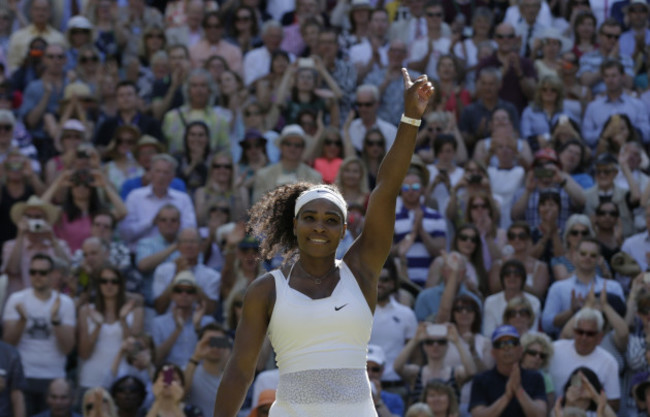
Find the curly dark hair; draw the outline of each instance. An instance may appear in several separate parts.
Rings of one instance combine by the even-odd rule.
[[[249,220],[247,226],[248,232],[260,240],[260,255],[262,259],[270,259],[282,252],[284,263],[294,258],[298,252],[297,238],[294,234],[293,226],[295,203],[301,193],[315,186],[326,187],[339,194],[339,189],[332,185],[316,184],[305,182],[300,182],[292,184],[282,185],[265,194],[249,211]]]

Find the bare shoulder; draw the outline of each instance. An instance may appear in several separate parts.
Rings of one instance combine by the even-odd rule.
[[[270,273],[266,273],[255,279],[248,287],[244,299],[244,306],[250,308],[260,309],[260,311],[266,310],[269,316],[269,318],[275,302],[275,296],[276,292],[274,276]]]

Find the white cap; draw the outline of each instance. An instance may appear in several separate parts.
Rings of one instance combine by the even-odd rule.
[[[76,29],[81,29],[92,30],[93,26],[91,22],[85,17],[80,15],[75,15],[77,16],[72,17],[68,22],[67,30]]]
[[[380,346],[371,344],[368,347],[367,361],[376,363],[381,366],[385,365],[386,359],[385,354],[383,350]]]

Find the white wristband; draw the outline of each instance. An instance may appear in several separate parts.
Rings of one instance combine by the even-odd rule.
[[[420,127],[421,123],[421,120],[408,117],[403,114],[402,115],[400,121],[400,122],[408,124],[416,127]]]

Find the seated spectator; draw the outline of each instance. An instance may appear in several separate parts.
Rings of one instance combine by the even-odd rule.
[[[612,201],[617,205],[619,212],[622,229],[622,234],[625,238],[633,235],[635,231],[632,210],[636,208],[640,203],[640,193],[639,184],[634,181],[627,158],[621,158],[620,162],[611,154],[606,153],[598,156],[594,162],[596,184],[585,192],[586,201],[584,213],[589,216],[594,215],[597,206],[603,201]],[[628,190],[624,189],[617,185],[614,180],[618,173],[620,167],[623,172],[628,182]]]
[[[138,240],[156,235],[156,227],[153,220],[162,206],[170,203],[176,206],[183,215],[181,219],[181,228],[196,227],[196,218],[193,204],[189,196],[170,187],[176,171],[177,163],[174,158],[166,154],[153,156],[151,164],[151,183],[131,192],[126,199],[127,215],[120,225],[120,232],[124,241],[133,247]]]
[[[617,156],[625,144],[631,142],[641,143],[641,139],[637,130],[632,124],[630,117],[626,114],[615,113],[609,117],[604,124],[600,133],[596,147],[595,152],[597,156],[603,153],[608,153]]]
[[[114,358],[110,368],[110,373],[108,381],[118,381],[125,377],[131,377],[136,378],[144,384],[148,392],[150,392],[155,369],[156,355],[156,351],[152,337],[148,334],[144,334],[134,337],[128,337],[122,341],[120,348]]]
[[[520,335],[525,335],[530,330],[532,330],[534,322],[537,320],[538,316],[534,314],[532,306],[528,299],[523,296],[518,296],[508,301],[502,317],[502,324],[510,325],[514,327]]]
[[[494,208],[496,209],[502,200],[492,192],[488,173],[484,165],[472,159],[466,163],[464,168],[465,172],[462,178],[450,190],[450,197],[445,211],[446,215],[455,226],[459,226],[465,223],[467,214],[469,207],[468,203],[469,197],[477,194],[486,192],[491,196],[495,203]],[[495,214],[494,218],[500,218],[500,215]]]
[[[255,175],[259,170],[267,166],[270,162],[270,153],[268,148],[275,145],[270,145],[268,139],[258,130],[254,128],[248,128],[239,143],[241,150],[241,155],[237,163],[237,171],[244,177],[243,186],[247,189],[249,197],[249,202],[252,195],[252,188]],[[256,104],[252,104],[247,106],[244,110],[245,117],[249,118],[253,116],[258,116],[253,114],[254,112],[261,113],[261,108]]]
[[[125,201],[130,192],[138,188],[146,186],[150,184],[152,179],[152,175],[151,166],[155,155],[162,153],[163,145],[156,139],[147,135],[143,135],[138,141],[134,151],[134,155],[138,163],[145,171],[142,176],[126,180],[119,191],[121,198]],[[180,178],[174,177],[169,187],[178,191],[185,192],[187,187]]]
[[[253,188],[253,194],[252,203],[257,202],[264,194],[280,185],[301,181],[305,181],[313,183],[322,183],[322,178],[320,174],[302,162],[302,155],[307,144],[311,139],[299,125],[289,125],[284,127],[280,136],[276,140],[276,144],[280,149],[281,153],[279,162],[261,169],[256,173]]]
[[[96,237],[108,243],[109,247],[109,263],[124,271],[131,269],[131,259],[129,250],[121,241],[115,238],[115,231],[117,223],[112,213],[105,210],[100,210],[91,217],[90,237]],[[80,249],[74,253],[72,263],[76,266],[80,265],[83,260],[83,251]],[[135,292],[134,288],[127,288],[127,292]]]
[[[598,49],[597,34],[597,20],[588,4],[587,10],[577,10],[581,7],[575,1],[574,4],[571,19],[572,31],[574,42],[572,49],[572,51],[579,60],[584,55]]]
[[[64,171],[74,168],[75,155],[79,147],[85,140],[86,127],[79,121],[75,119],[70,119],[63,124],[62,129],[59,136],[55,137],[55,147],[61,153],[48,159],[45,165],[44,180],[47,185],[51,185],[58,176]]]
[[[222,327],[214,323],[209,323],[201,328],[198,334],[198,343],[185,368],[184,377],[188,401],[203,411],[203,415],[213,414],[216,398],[215,394],[221,381],[226,363],[230,357],[232,341]]]
[[[547,27],[542,29],[532,41],[532,45],[530,58],[534,59],[534,65],[539,79],[541,80],[549,76],[558,77],[562,66],[562,62],[560,57],[563,52],[569,51],[570,47],[570,39],[564,37],[559,29],[552,27]],[[561,86],[561,80],[557,79],[558,82]],[[536,57],[541,56],[541,58]]]
[[[619,215],[618,208],[614,203],[610,201],[600,203],[596,209],[594,223],[595,236],[601,246],[602,255],[607,265],[611,267],[611,262],[614,255],[621,251],[621,245],[623,241],[618,224],[618,219]],[[623,286],[626,292],[630,289],[626,286]]]
[[[159,411],[162,414],[169,414],[199,417],[205,416],[200,409],[192,404],[183,402],[186,394],[184,374],[180,367],[172,363],[165,363],[156,370],[156,372],[152,389],[154,397],[154,401],[145,417],[155,417]],[[171,372],[171,382],[166,379],[166,372]]]
[[[630,255],[639,265],[642,271],[646,271],[650,263],[647,256],[647,252],[650,252],[650,247],[647,242],[650,230],[650,206],[646,206],[645,211],[646,231],[638,233],[625,239],[621,248],[622,251]]]
[[[2,249],[2,272],[9,275],[8,293],[29,287],[29,272],[31,257],[38,253],[44,253],[52,256],[56,256],[66,260],[70,260],[70,251],[66,242],[55,237],[52,227],[59,215],[59,210],[54,206],[45,202],[36,196],[32,196],[25,202],[18,202],[13,205],[10,211],[10,219],[19,229],[16,238],[5,242]]]
[[[395,228],[395,234],[393,240],[393,251],[402,258],[406,260],[408,271],[408,278],[417,285],[424,286],[427,279],[427,273],[429,265],[441,252],[446,246],[446,224],[444,218],[436,211],[421,204],[421,198],[429,176],[427,172],[420,175],[412,171],[404,179],[401,192],[402,206],[396,213]]]
[[[551,260],[551,266],[553,269],[553,275],[556,280],[563,280],[571,276],[575,270],[575,266],[574,262],[578,257],[577,247],[581,240],[586,237],[595,238],[595,233],[590,220],[586,215],[578,214],[573,214],[569,219],[563,232],[564,254]],[[611,278],[611,273],[603,257],[598,261],[597,274],[606,278]]]
[[[590,155],[589,148],[577,137],[568,140],[563,143],[556,145],[556,150],[561,168],[563,172],[570,175],[573,180],[581,186],[583,190],[591,188],[594,184],[594,179],[589,173],[585,172],[585,163]]]
[[[284,55],[287,64],[290,62],[288,53],[280,49],[284,34],[282,29],[282,25],[276,20],[270,20],[264,22],[261,28],[261,35],[262,45],[247,52],[244,57],[243,62],[243,68],[245,85],[249,86],[259,80],[264,79],[273,71],[273,58],[279,55]]]
[[[224,57],[232,70],[242,73],[242,51],[240,47],[223,39],[225,22],[223,22],[223,17],[215,11],[205,13],[202,24],[203,30],[203,34],[202,39],[190,48],[190,55],[193,67],[196,68],[202,67],[207,58],[212,55],[219,55]]]
[[[610,353],[598,346],[603,338],[603,330],[604,320],[601,312],[585,306],[576,315],[573,322],[573,328],[575,336],[575,340],[558,340],[553,343],[554,354],[549,367],[549,371],[555,387],[564,387],[569,382],[572,372],[578,367],[583,366],[591,369],[603,383],[603,387],[609,403],[616,410],[621,396],[620,389],[618,364]],[[583,243],[586,251],[588,246]]]
[[[481,255],[484,270],[481,274],[481,290],[484,295],[489,293],[487,276],[484,272],[489,270],[494,262],[502,256],[502,250],[506,242],[507,237],[505,229],[499,227],[500,222],[499,220],[500,212],[496,202],[487,192],[479,192],[470,196],[468,201],[469,209],[465,213],[465,222],[475,225],[479,237],[481,241],[481,245],[480,257]],[[474,264],[478,263],[473,261]]]
[[[111,386],[110,393],[114,400],[118,413],[118,417],[126,417],[138,415],[147,395],[146,385],[138,378],[131,376],[125,376],[115,381]]]
[[[339,129],[332,127],[326,127],[311,146],[305,151],[304,160],[309,161],[315,170],[322,175],[324,183],[330,184],[334,182],[342,162],[345,157],[356,156],[355,149],[348,143],[344,143]]]
[[[571,407],[588,412],[592,412],[596,410],[599,416],[608,417],[613,417],[617,414],[608,402],[599,376],[587,366],[581,366],[573,370],[563,389],[562,404],[567,409]]]
[[[428,406],[432,417],[443,416],[451,416],[458,415],[459,409],[459,400],[456,393],[451,385],[438,379],[433,379],[428,381],[424,387],[420,401]]]
[[[170,303],[173,299],[173,292],[177,285],[176,278],[181,271],[188,271],[195,281],[196,291],[205,311],[210,315],[215,311],[220,295],[221,275],[215,270],[206,266],[200,262],[200,237],[196,229],[183,229],[178,236],[178,247],[179,257],[172,261],[161,264],[154,270],[153,291],[154,306],[159,315],[169,311]]]
[[[514,327],[507,325],[501,325],[492,333],[492,354],[496,363],[496,367],[474,376],[469,409],[473,416],[478,416],[482,412],[492,412],[497,415],[510,416],[537,415],[546,415],[547,411],[545,388],[543,378],[538,372],[520,368],[519,364],[522,354],[519,335]],[[526,414],[523,410],[530,410]]]
[[[466,269],[464,257],[456,252],[450,252],[452,253],[443,255],[444,263],[441,272],[443,279],[437,286],[421,290],[416,299],[414,310],[417,318],[419,322],[436,317],[442,313],[444,317],[450,317],[453,305],[453,300],[457,295],[466,294],[474,298],[480,307],[481,303],[480,297],[469,291],[465,283]]]
[[[205,183],[208,176],[209,167],[208,160],[211,153],[209,142],[210,134],[209,128],[203,121],[197,120],[187,124],[184,134],[184,144],[182,152],[177,153],[176,157],[178,162],[177,176],[184,181],[188,189],[189,195],[194,196],[195,191]]]
[[[35,415],[35,417],[80,417],[82,416],[73,410],[74,390],[72,384],[69,380],[62,378],[56,378],[48,385],[46,400],[47,410]]]
[[[508,228],[507,235],[507,244],[514,250],[511,255],[495,261],[490,271],[489,284],[490,282],[490,293],[494,294],[504,289],[501,280],[501,274],[504,263],[510,260],[518,260],[525,266],[525,283],[524,290],[534,295],[539,299],[543,298],[549,285],[549,273],[548,266],[531,255],[532,243],[531,230],[528,224],[524,222],[515,222]],[[496,318],[498,321],[499,314]]]
[[[546,334],[538,332],[532,331],[523,335],[520,340],[523,352],[520,362],[521,368],[540,372],[544,379],[547,398],[547,408],[550,409],[555,404],[556,390],[553,384],[552,378],[548,372],[548,366],[553,356],[554,351],[551,339]]]
[[[25,416],[25,407],[23,391],[27,386],[21,362],[21,358],[16,348],[10,344],[0,341],[0,372],[2,372],[2,389],[0,392],[0,404],[4,413],[8,416]]]
[[[102,268],[99,272],[94,303],[84,305],[79,312],[80,319],[78,324],[79,342],[78,354],[83,361],[79,369],[79,386],[85,389],[103,385],[113,360],[119,349],[123,339],[140,334],[143,328],[143,309],[137,306],[134,299],[128,300],[126,292],[126,279],[116,267],[109,266]]]
[[[478,161],[488,166],[492,166],[496,167],[498,164],[498,159],[490,135],[494,135],[498,132],[506,131],[512,134],[516,141],[517,159],[515,163],[525,168],[532,163],[533,157],[530,146],[526,140],[519,137],[519,132],[514,129],[513,123],[507,110],[502,108],[496,108],[492,114],[489,121],[490,126],[489,129],[490,134],[485,138],[478,141],[474,150],[473,158]]]
[[[559,225],[559,218],[562,208],[560,194],[552,190],[542,192],[539,197],[539,204],[537,209],[540,222],[538,227],[534,228],[531,233],[533,245],[530,251],[531,255],[545,263],[549,264],[552,258],[561,256],[564,252],[564,246],[561,239],[562,229]]]
[[[577,246],[578,255],[575,261],[575,273],[565,280],[557,281],[550,286],[542,314],[542,327],[547,334],[558,334],[560,330],[569,320],[584,304],[590,288],[599,293],[606,287],[607,292],[619,296],[621,300],[625,299],[621,285],[617,281],[607,280],[597,275],[596,268],[600,254],[600,246],[597,240],[584,236]],[[564,386],[561,384],[555,386]]]
[[[614,181],[615,185],[623,189],[629,190],[631,196],[637,190],[633,189],[637,186],[641,195],[640,202],[647,201],[648,191],[650,191],[650,177],[644,172],[650,164],[646,152],[640,143],[636,142],[628,142],[622,146],[618,156],[619,164],[619,171]],[[638,232],[645,229],[645,217],[643,204],[639,204],[636,208],[633,209],[631,214],[633,218],[634,227],[634,231]]]
[[[52,275],[53,262],[50,256],[39,253],[30,258],[28,266],[31,287],[11,294],[4,307],[3,318],[3,337],[4,341],[17,347],[28,383],[23,392],[28,416],[45,410],[47,388],[53,379],[65,377],[65,357],[73,350],[75,343],[74,331],[76,323],[74,305],[70,297],[52,290]]]
[[[171,286],[171,300],[173,307],[167,312],[154,318],[152,333],[156,348],[156,362],[161,363],[170,362],[182,365],[186,365],[193,353],[198,341],[197,335],[200,329],[207,324],[215,321],[212,317],[205,315],[206,307],[206,302],[201,300],[198,296],[200,289],[194,276],[190,271],[181,271],[175,276]],[[154,390],[156,389],[155,385],[159,383],[158,378],[154,376]]]
[[[460,387],[476,373],[476,368],[469,349],[463,344],[454,324],[442,324],[420,323],[416,332],[415,337],[408,342],[395,360],[394,367],[397,373],[402,377],[409,388],[411,398],[417,399],[423,393],[426,382],[435,379],[440,380],[452,387],[456,396],[460,396]],[[454,344],[460,355],[462,365],[456,366],[451,366],[444,360],[450,343]],[[406,363],[413,353],[416,347],[423,349],[425,357],[425,363],[421,366],[414,363]]]
[[[374,404],[376,408],[386,408],[394,415],[403,415],[404,411],[404,401],[400,395],[392,392],[386,391],[382,389],[382,376],[385,368],[386,358],[383,349],[379,346],[370,344],[368,347],[367,370],[368,376],[373,387],[372,391]]]
[[[36,149],[31,143],[31,139],[20,122],[15,117],[12,111],[6,108],[0,102],[0,162],[4,162],[11,152],[15,152],[26,157],[32,173],[37,173],[32,177],[40,180],[41,166],[38,160],[38,154]],[[4,85],[0,84],[0,91],[2,91]],[[29,170],[24,173],[29,175]]]
[[[374,127],[378,128],[383,135],[386,152],[392,146],[396,133],[396,127],[388,121],[381,118],[377,114],[379,106],[380,94],[378,87],[370,84],[363,84],[357,87],[355,104],[358,112],[358,117],[351,122],[349,128],[350,141],[357,151],[361,151],[364,146],[364,139],[369,131]]]
[[[81,405],[82,412],[83,417],[93,417],[97,415],[108,417],[118,417],[116,406],[112,398],[106,389],[99,387],[95,387],[84,392]]]
[[[629,95],[624,90],[627,82],[626,75],[628,70],[620,60],[607,59],[596,67],[600,72],[593,74],[583,74],[583,78],[589,75],[604,80],[603,91],[604,95],[594,99],[586,108],[582,125],[582,135],[591,148],[595,148],[599,137],[603,131],[604,126],[609,117],[615,114],[626,114],[634,127],[639,131],[641,139],[646,144],[650,139],[650,123],[647,108],[640,100]],[[612,29],[604,24],[601,28],[601,32]],[[581,72],[582,70],[582,61],[590,55],[585,55],[581,60]],[[622,57],[622,62],[626,62],[624,58],[631,59],[628,57]],[[616,40],[607,40],[608,44]],[[615,27],[620,32],[621,28]]]
[[[374,189],[379,168],[388,150],[386,139],[381,130],[377,127],[374,127],[367,130],[363,139],[362,147],[360,156],[366,167],[367,171],[369,189]],[[345,135],[349,135],[347,121],[343,128],[344,137],[346,141],[349,140]]]
[[[503,290],[490,296],[485,299],[483,326],[483,334],[487,336],[491,334],[500,324],[508,324],[503,319],[510,301],[518,297],[524,297],[530,305],[529,318],[532,319],[530,323],[533,328],[537,328],[541,310],[541,304],[539,299],[535,295],[525,292],[526,280],[527,275],[525,265],[520,261],[514,258],[506,261],[501,265],[499,276],[500,283]]]
[[[435,158],[435,162],[427,165],[430,175],[429,183],[425,192],[426,200],[427,205],[434,208],[442,212],[446,209],[452,188],[456,186],[463,177],[464,169],[458,165],[458,155],[461,154],[466,157],[466,151],[463,140],[453,120],[453,116],[449,113],[433,113],[426,119],[434,123],[427,122],[427,132],[430,132],[429,137],[431,138],[429,148],[432,152],[431,159]],[[439,118],[450,122],[454,127],[454,135],[443,133],[433,133],[437,130],[442,130],[446,128],[436,126],[434,121]],[[416,152],[421,157],[426,151]]]
[[[365,209],[370,193],[370,189],[368,183],[368,174],[366,166],[360,158],[352,156],[342,161],[335,178],[334,184],[338,187],[349,206],[356,205]]]
[[[139,129],[131,125],[123,125],[115,128],[115,134],[106,148],[105,153],[109,160],[103,167],[104,172],[108,180],[115,190],[121,190],[125,181],[134,178],[140,177],[144,174],[144,170],[133,156],[134,151],[141,136]]]
[[[62,203],[62,211],[60,219],[54,226],[54,233],[61,239],[65,241],[73,252],[78,250],[85,239],[91,235],[92,217],[103,209],[103,203],[100,199],[100,193],[108,198],[108,202],[113,208],[111,213],[117,221],[123,219],[127,213],[125,205],[113,187],[109,184],[107,179],[100,170],[79,170],[75,171],[66,171],[56,179],[43,195],[42,199],[47,203],[52,202],[59,193],[65,192],[65,198]]]

